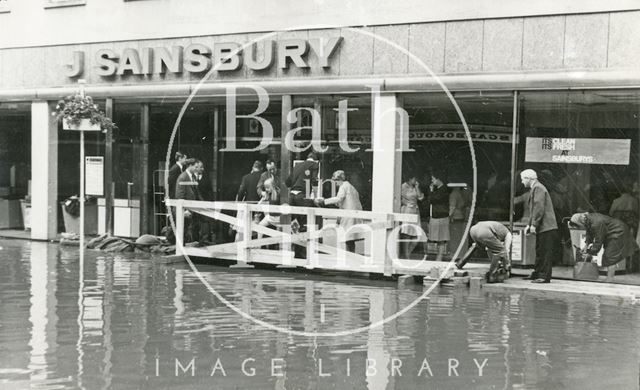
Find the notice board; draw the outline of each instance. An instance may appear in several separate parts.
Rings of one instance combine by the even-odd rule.
[[[104,196],[103,186],[104,182],[104,156],[85,156],[85,195]]]
[[[614,165],[629,165],[631,139],[562,138],[540,137],[527,137],[525,158],[525,162],[556,163],[595,164]]]

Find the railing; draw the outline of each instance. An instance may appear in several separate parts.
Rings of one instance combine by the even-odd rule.
[[[253,204],[241,202],[210,202],[167,199],[166,205],[176,207],[176,255],[184,255],[235,260],[241,266],[253,263],[261,263],[300,267],[376,273],[393,274],[399,223],[419,223],[417,214],[381,213],[367,211],[276,205]],[[185,246],[182,240],[185,228],[185,214],[186,210],[236,227],[241,238],[235,242],[200,247]],[[253,215],[258,212],[281,214],[281,223],[273,227],[261,226],[253,220]],[[298,216],[306,216],[306,231],[292,231],[289,219]],[[346,250],[344,243],[349,240],[364,240],[365,244],[361,254]],[[331,221],[340,218],[353,218],[363,221],[345,230]],[[261,248],[270,245],[280,245],[278,250]],[[315,219],[322,219],[322,226],[316,226]],[[253,238],[254,233],[265,236],[264,238]],[[294,246],[299,246],[299,250],[294,250]]]

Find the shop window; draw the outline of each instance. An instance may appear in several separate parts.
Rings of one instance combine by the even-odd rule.
[[[450,99],[443,93],[403,94],[403,106],[409,116],[409,147],[414,150],[402,152],[402,169],[403,183],[413,177],[417,179],[418,187],[425,197],[417,202],[424,232],[428,232],[429,220],[441,217],[436,210],[445,209],[434,204],[441,196],[433,195],[434,199],[430,199],[432,175],[437,176],[444,184],[449,195],[449,202],[455,204],[454,221],[449,227],[449,241],[445,254],[453,254],[464,239],[464,227],[469,218],[471,202],[473,197],[473,158],[462,121]],[[476,205],[473,220],[484,220],[509,221],[510,173],[513,124],[513,95],[509,93],[495,94],[475,92],[454,94],[455,100],[461,111],[468,126],[473,142],[477,172]],[[422,254],[431,254],[437,252],[436,243],[414,249]]]
[[[0,199],[23,199],[28,193],[28,184],[31,174],[31,115],[29,103],[16,103],[2,102],[0,106]]]
[[[281,134],[282,110],[281,101],[275,97],[270,97],[268,108],[259,116],[267,121],[273,129],[273,137],[267,138],[262,125],[257,120],[249,118],[236,118],[235,131],[235,147],[238,151],[233,151],[231,141],[233,130],[228,127],[226,117],[226,101],[220,105],[220,132],[218,137],[219,145],[216,164],[219,174],[218,195],[220,200],[235,200],[243,176],[250,173],[254,161],[258,160],[265,163],[268,158],[276,161],[280,169],[281,151]],[[236,116],[252,114],[256,109],[258,102],[253,100],[238,101],[236,109]],[[248,151],[255,148],[260,150]]]
[[[141,165],[141,142],[140,138],[141,120],[141,105],[117,101],[114,107],[114,121],[119,128],[114,133],[113,158],[113,169],[114,195],[116,199],[139,199],[140,193],[140,183],[142,173],[139,168]]]
[[[340,170],[344,171],[348,180],[357,190],[360,196],[360,201],[364,210],[371,210],[371,196],[373,168],[373,153],[366,150],[371,148],[371,99],[369,95],[333,95],[312,97],[296,96],[293,100],[293,108],[304,108],[309,109],[298,111],[298,122],[292,127],[313,126],[311,110],[318,112],[318,128],[320,136],[320,147],[327,150],[318,154],[320,161],[320,178],[326,181],[321,188],[317,190],[319,196],[326,198],[334,196],[337,190],[330,182],[333,172]],[[313,140],[312,130],[306,129],[297,133],[294,138],[296,147],[304,147],[310,144]],[[292,161],[305,159],[310,150],[298,153],[292,153]],[[341,132],[346,138],[348,145],[340,144],[340,136]]]
[[[600,90],[596,91],[554,92],[524,92],[520,94],[519,111],[520,136],[518,146],[518,169],[532,168],[537,171],[539,179],[549,189],[565,247],[565,254],[556,261],[569,264],[571,260],[569,233],[565,221],[575,212],[596,212],[609,215],[614,200],[626,192],[630,194],[638,201],[639,164],[640,96],[637,91],[615,91]],[[516,218],[527,219],[526,210],[521,204],[516,210]],[[639,216],[634,216],[635,221],[626,221],[633,228],[637,228]],[[518,193],[526,193],[517,177]]]

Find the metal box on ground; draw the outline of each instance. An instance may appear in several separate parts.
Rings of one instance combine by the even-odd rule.
[[[523,267],[532,267],[535,263],[536,252],[535,248],[536,244],[536,234],[525,234],[524,231],[527,225],[519,223],[514,223],[512,234],[512,245],[511,262],[512,266]],[[508,226],[508,222],[503,223]]]

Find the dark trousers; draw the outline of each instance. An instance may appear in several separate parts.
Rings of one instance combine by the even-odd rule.
[[[558,230],[554,229],[546,232],[536,234],[536,256],[533,275],[532,273],[532,279],[543,279],[546,281],[550,281],[552,274],[552,264],[553,266],[555,256],[559,255],[558,250],[557,252],[559,237]]]
[[[297,194],[290,193],[290,197],[289,202],[291,206],[306,207],[316,207],[314,202],[312,199],[308,199],[304,197],[304,193],[301,192]],[[291,219],[297,219],[300,225],[301,231],[306,231],[307,229],[306,225],[307,223],[306,219],[306,215],[296,215]]]

